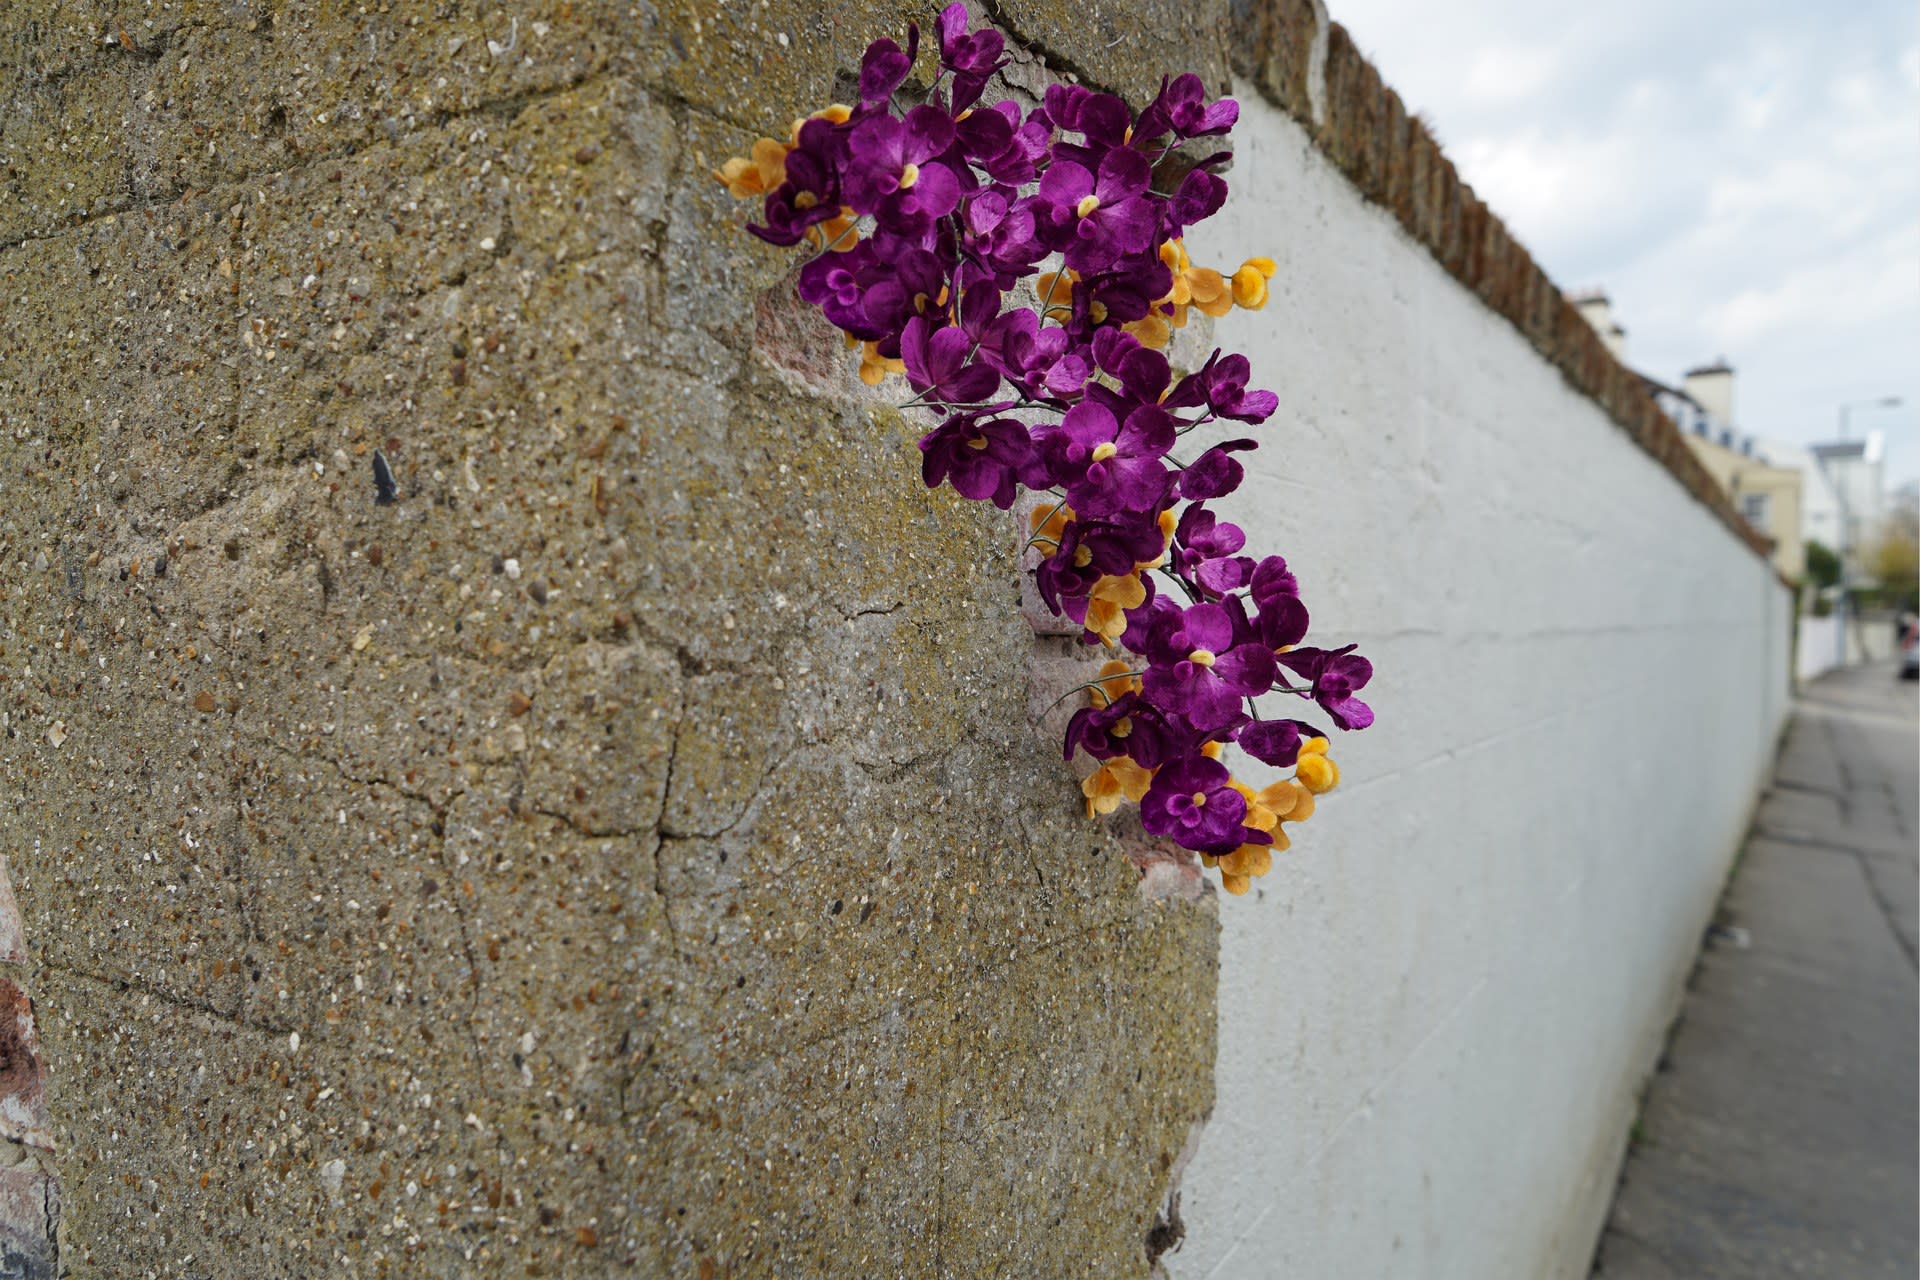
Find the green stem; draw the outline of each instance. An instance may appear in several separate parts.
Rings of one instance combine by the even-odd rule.
[[[1104,685],[1108,680],[1127,678],[1137,678],[1147,673],[1143,671],[1116,672],[1070,689],[1057,698],[1041,714],[1042,718],[1073,694]],[[1113,699],[1109,698],[1109,706]]]

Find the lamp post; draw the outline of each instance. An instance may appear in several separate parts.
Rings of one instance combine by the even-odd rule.
[[[1852,555],[1853,534],[1848,489],[1851,479],[1851,469],[1837,478],[1834,486],[1840,507],[1840,537],[1841,593],[1840,606],[1836,611],[1839,645],[1838,657],[1843,666],[1847,661],[1847,616],[1854,606]],[[1903,403],[1899,396],[1888,396],[1842,403],[1838,408],[1839,441],[1847,442],[1850,413],[1857,408],[1894,408]]]
[[[1850,411],[1856,408],[1887,408],[1898,407],[1903,403],[1900,397],[1890,396],[1881,398],[1843,403],[1839,407],[1839,438],[1843,443],[1847,440]]]

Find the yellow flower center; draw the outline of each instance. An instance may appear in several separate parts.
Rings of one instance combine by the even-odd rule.
[[[1090,194],[1081,199],[1076,208],[1077,217],[1087,218],[1100,207],[1100,201],[1096,195]]]
[[[1092,462],[1103,462],[1117,455],[1118,449],[1115,443],[1108,441],[1100,444],[1092,451]]]
[[[1076,548],[1073,557],[1073,563],[1076,568],[1085,568],[1092,560],[1092,550],[1088,547],[1083,545]]]
[[[1206,803],[1206,793],[1197,791],[1190,797],[1195,808],[1203,808]]]
[[[978,435],[970,437],[967,441],[967,447],[977,451],[984,451],[988,446],[988,441],[984,436]]]
[[[912,188],[916,183],[919,175],[918,165],[912,163],[908,163],[903,170],[898,183],[898,188],[903,190]]]
[[[818,197],[810,191],[802,191],[795,196],[793,203],[795,208],[799,210],[806,210],[816,206],[819,202]]]
[[[1205,649],[1196,649],[1189,654],[1188,660],[1197,665],[1210,668],[1216,660],[1215,654]]]
[[[1132,727],[1130,717],[1124,717],[1111,728],[1111,736],[1124,739],[1130,735]]]

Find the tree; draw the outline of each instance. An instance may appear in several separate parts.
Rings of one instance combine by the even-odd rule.
[[[1835,586],[1841,581],[1841,564],[1837,554],[1817,540],[1808,539],[1805,549],[1806,574],[1809,581],[1823,591]]]
[[[1907,601],[1920,589],[1920,502],[1911,497],[1902,497],[1889,512],[1867,557],[1867,567],[1880,585],[1881,594],[1891,601]]]

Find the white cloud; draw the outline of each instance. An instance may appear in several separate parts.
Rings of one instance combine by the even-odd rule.
[[[1619,0],[1604,9],[1538,5],[1529,0],[1459,0],[1436,22],[1429,0],[1329,0],[1332,10],[1408,103],[1431,119],[1463,175],[1563,285],[1604,285],[1632,336],[1629,356],[1651,374],[1669,377],[1702,360],[1725,354],[1740,370],[1742,426],[1757,433],[1803,441],[1831,432],[1833,405],[1844,399],[1900,394],[1908,404],[1876,424],[1888,430],[1890,480],[1920,473],[1920,196],[1920,16],[1908,0],[1855,0],[1837,8],[1783,0]]]
[[[1465,80],[1464,89],[1469,97],[1488,104],[1509,104],[1533,97],[1552,81],[1558,68],[1560,54],[1552,48],[1534,46],[1492,45],[1476,53]]]
[[[1701,329],[1715,337],[1717,348],[1735,350],[1803,329],[1835,333],[1864,328],[1900,328],[1903,320],[1911,321],[1916,288],[1920,288],[1920,225],[1901,228],[1854,251],[1802,262],[1769,277],[1760,269],[1764,282],[1744,288],[1729,298],[1707,305],[1701,317]]]

